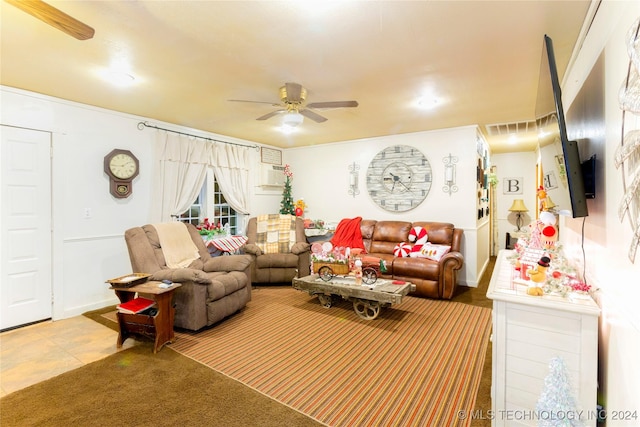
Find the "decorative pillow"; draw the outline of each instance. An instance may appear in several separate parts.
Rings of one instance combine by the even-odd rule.
[[[424,244],[426,244],[428,240],[428,233],[423,227],[417,226],[412,228],[409,234],[409,241],[414,243],[409,256],[414,257],[419,257],[420,252]]]
[[[428,243],[423,245],[417,257],[430,259],[434,261],[439,262],[442,257],[450,251],[451,246],[445,245],[440,245]]]
[[[411,251],[412,247],[411,245],[405,242],[398,243],[395,247],[393,252],[396,257],[408,257]]]

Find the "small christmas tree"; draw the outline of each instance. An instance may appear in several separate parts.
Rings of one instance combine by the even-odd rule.
[[[545,386],[542,393],[537,402],[536,409],[540,418],[538,423],[538,427],[542,427],[573,426],[571,427],[584,426],[578,415],[581,413],[577,410],[575,399],[572,393],[568,370],[565,365],[564,360],[560,357],[554,357],[549,364],[550,372],[545,379]]]
[[[291,192],[291,181],[293,174],[290,169],[290,166],[287,164],[284,169],[285,181],[283,193],[283,197],[280,206],[280,214],[285,214],[295,215],[295,208]]]

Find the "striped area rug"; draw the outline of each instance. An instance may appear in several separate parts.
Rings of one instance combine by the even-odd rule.
[[[474,406],[490,331],[490,309],[459,303],[406,297],[402,303],[383,309],[377,319],[370,321],[361,320],[354,312],[350,302],[341,300],[328,309],[322,307],[316,298],[289,287],[263,287],[253,291],[252,300],[244,310],[209,329],[196,333],[177,332],[176,341],[171,348],[327,425],[336,426],[468,426],[470,420],[457,417],[460,410],[468,414]]]

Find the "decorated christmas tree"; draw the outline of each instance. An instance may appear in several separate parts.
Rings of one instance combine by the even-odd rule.
[[[565,365],[564,360],[560,357],[554,357],[549,364],[550,372],[545,379],[545,385],[543,391],[538,400],[536,410],[540,418],[538,424],[539,427],[545,427],[570,426],[575,427],[584,425],[579,418],[580,413],[576,406],[576,403],[571,388],[569,373]]]
[[[285,181],[283,193],[283,197],[280,206],[279,214],[286,214],[295,215],[295,208],[291,192],[291,182],[293,175],[291,171],[290,166],[287,164],[284,169]]]

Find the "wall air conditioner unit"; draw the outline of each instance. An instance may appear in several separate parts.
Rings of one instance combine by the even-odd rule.
[[[283,187],[285,180],[284,170],[284,166],[281,166],[269,164],[261,164],[261,187]]]

